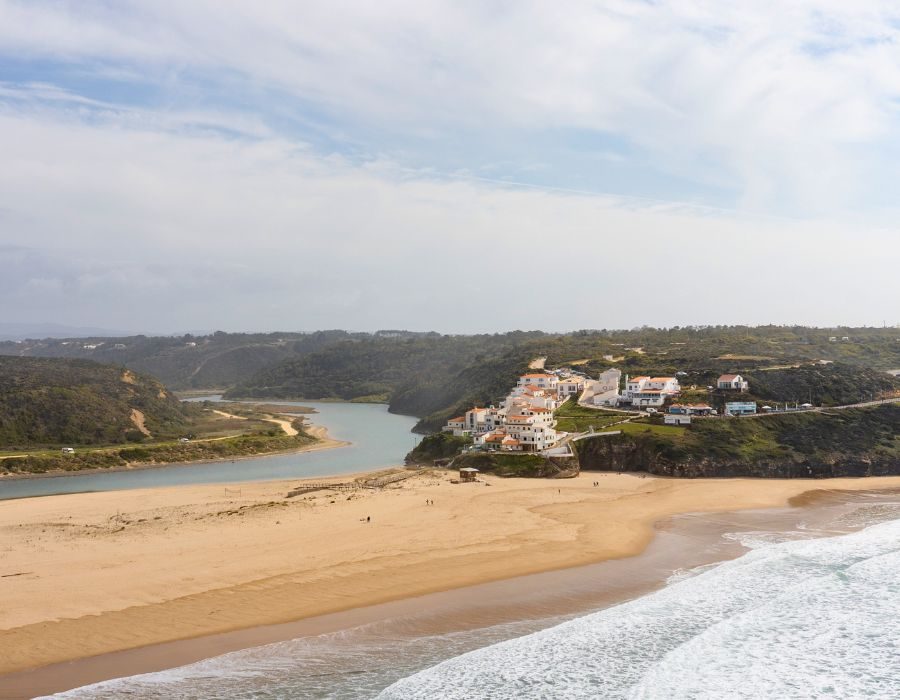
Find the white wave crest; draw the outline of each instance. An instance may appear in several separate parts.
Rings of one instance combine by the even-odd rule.
[[[900,610],[900,521],[891,521],[840,537],[769,544],[639,599],[523,637],[464,654],[403,679],[381,693],[382,699],[454,698],[748,698],[771,697],[811,698],[900,697],[900,628],[896,624]]]

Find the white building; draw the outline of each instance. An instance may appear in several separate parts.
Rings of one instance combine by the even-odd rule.
[[[506,423],[501,429],[505,436],[517,442],[514,446],[509,441],[505,443],[501,442],[502,448],[520,451],[537,452],[554,446],[559,441],[559,435],[554,428],[556,422],[551,410],[540,408],[526,408],[515,414],[507,416]]]
[[[472,408],[463,415],[450,419],[443,429],[458,436],[471,436],[475,443],[509,451],[538,452],[555,446],[563,434],[557,433],[553,413],[568,397],[570,392],[576,393],[584,388],[584,379],[569,376],[562,379],[549,373],[530,373],[521,376],[516,385],[500,406],[478,407]]]
[[[648,407],[658,407],[664,405],[666,400],[680,393],[680,385],[675,377],[653,377],[641,376],[633,378],[626,377],[626,386],[619,402],[641,408]]]
[[[465,416],[460,416],[449,419],[447,424],[443,426],[442,431],[449,432],[458,437],[467,435],[466,426],[466,420]]]
[[[517,384],[518,387],[535,386],[541,389],[557,392],[559,382],[559,378],[553,374],[543,373],[529,373],[519,377]]]
[[[557,391],[559,399],[563,401],[567,400],[571,396],[580,394],[585,388],[585,383],[584,379],[574,376],[566,378],[561,378],[558,383]]]
[[[595,393],[598,394],[614,391],[618,393],[621,381],[622,373],[619,369],[612,368],[606,370],[598,376]]]
[[[717,388],[721,390],[731,390],[744,392],[749,389],[749,384],[741,375],[731,374],[724,374],[717,379]]]

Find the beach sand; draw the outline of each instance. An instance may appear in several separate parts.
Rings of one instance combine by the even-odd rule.
[[[554,481],[483,477],[478,483],[450,484],[448,472],[425,472],[381,490],[319,491],[286,500],[286,494],[302,481],[210,485],[68,495],[0,502],[0,633],[2,674],[128,649],[287,622],[492,581],[635,555],[648,545],[657,521],[678,514],[778,507],[809,491],[900,488],[900,477],[822,480],[669,480],[637,475],[586,473],[575,479]]]

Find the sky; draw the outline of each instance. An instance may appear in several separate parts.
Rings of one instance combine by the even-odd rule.
[[[402,328],[456,333],[720,324],[882,325],[900,323],[900,7],[890,1],[569,0],[294,1],[182,0],[0,0],[0,323],[37,322],[167,333],[201,329],[235,331]]]

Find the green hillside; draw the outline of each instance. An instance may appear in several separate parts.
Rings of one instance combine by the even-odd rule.
[[[667,432],[633,425],[633,429],[616,436],[589,438],[575,443],[583,469],[626,471],[645,471],[661,475],[688,477],[750,476],[759,477],[820,477],[900,474],[900,404],[892,403],[873,407],[798,413],[739,419],[698,419],[688,428],[669,428]]]
[[[534,351],[529,341],[544,334],[515,332],[507,334],[475,336],[445,336],[430,334],[407,338],[370,338],[339,343],[320,351],[287,361],[258,373],[249,381],[229,391],[227,397],[363,400],[386,401],[392,411],[426,418],[419,429],[430,429],[440,425],[449,413],[476,402],[485,403],[505,395],[518,374],[525,368]]]
[[[898,385],[883,370],[900,369],[900,330],[893,328],[813,328],[774,326],[698,326],[663,329],[585,330],[566,333],[520,332],[463,336],[399,331],[357,333],[335,330],[307,333],[236,334],[219,332],[205,336],[105,338],[0,342],[0,355],[88,358],[150,374],[174,389],[231,388],[230,397],[327,399],[388,402],[392,411],[420,417],[419,432],[437,430],[447,418],[474,403],[488,403],[501,397],[534,356],[546,356],[549,367],[571,365],[593,376],[612,365],[630,374],[679,374],[687,399],[708,400],[720,405],[726,396],[707,396],[706,389],[721,373],[740,373],[750,378],[754,400],[782,402],[795,401],[829,405],[859,401],[898,390]],[[834,365],[815,365],[824,359]]]
[[[122,368],[84,360],[17,357],[0,357],[0,449],[12,450],[43,445],[89,445],[112,444],[141,439],[148,433],[157,438],[177,435],[188,427],[193,413],[200,410],[182,404],[157,381]]]
[[[369,334],[351,334],[345,331],[336,330],[311,333],[285,333],[249,334],[220,332],[203,336],[154,337],[138,336],[107,338],[51,339],[0,342],[0,355],[89,359],[99,362],[125,366],[135,371],[152,375],[173,389],[225,388],[244,381],[263,368],[271,366],[283,360],[319,350],[331,344],[357,336],[370,338]]]

